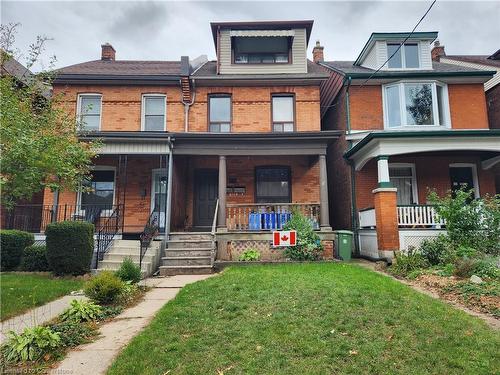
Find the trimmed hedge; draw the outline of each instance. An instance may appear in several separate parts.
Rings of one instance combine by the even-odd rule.
[[[32,245],[34,246],[29,246],[24,249],[23,257],[21,264],[21,268],[23,271],[34,272],[44,272],[50,270],[46,255],[46,246],[40,246]]]
[[[0,270],[3,271],[14,270],[20,265],[24,249],[28,246],[31,246],[34,242],[34,235],[27,232],[16,230],[2,230],[0,233],[1,242],[0,251]]]
[[[46,236],[47,258],[50,269],[57,275],[63,275],[67,274],[76,275],[81,275],[89,272],[93,253],[94,243],[93,234],[94,236],[94,225],[87,222],[67,221],[52,223],[48,225],[45,232]]]

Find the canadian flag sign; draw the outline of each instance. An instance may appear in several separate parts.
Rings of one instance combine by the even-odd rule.
[[[273,247],[288,246],[296,246],[296,240],[297,236],[295,230],[291,230],[293,231],[274,231],[273,234]]]

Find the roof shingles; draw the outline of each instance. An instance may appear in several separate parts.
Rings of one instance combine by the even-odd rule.
[[[120,60],[116,61],[96,60],[73,65],[59,69],[57,72],[59,76],[63,75],[111,75],[124,76],[131,75],[136,76],[140,75],[149,76],[154,75],[161,76],[170,75],[177,76],[181,74],[181,61],[138,61]]]

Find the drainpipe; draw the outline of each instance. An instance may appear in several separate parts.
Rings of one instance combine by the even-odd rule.
[[[350,180],[351,186],[351,225],[353,230],[354,236],[354,240],[356,252],[358,251],[359,247],[358,229],[356,213],[357,209],[355,192],[356,190],[355,169],[353,161],[349,160],[348,162],[351,170],[351,176]],[[351,83],[352,79],[350,76],[347,78],[346,99],[346,123],[347,135],[352,133],[351,127],[350,116],[350,101],[349,90]],[[353,142],[350,139],[348,142],[349,146],[349,150],[353,146]]]
[[[168,142],[167,146],[169,151],[168,156],[168,160],[167,183],[167,194],[165,226],[165,231],[164,236],[162,242],[162,250],[166,249],[166,244],[169,237],[170,230],[171,214],[171,207],[172,203],[171,201],[172,191],[172,187],[173,153],[173,143],[171,137],[168,137],[167,143]]]

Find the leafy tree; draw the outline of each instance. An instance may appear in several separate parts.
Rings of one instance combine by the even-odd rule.
[[[433,123],[432,112],[432,98],[431,85],[425,84],[420,87],[416,86],[417,87],[409,86],[408,93],[411,99],[411,104],[406,106],[412,119],[416,125],[429,125]]]
[[[0,79],[0,135],[1,169],[0,182],[2,205],[9,207],[21,199],[28,199],[45,188],[74,190],[88,177],[92,158],[95,154],[97,143],[81,142],[78,137],[79,126],[74,117],[68,115],[60,98],[47,95],[54,75],[49,71],[56,59],[52,59],[49,69],[34,75],[28,70],[38,62],[48,38],[39,36],[34,44],[30,44],[24,73],[18,66],[16,74],[9,74],[8,64],[10,59],[19,59],[19,53],[14,49],[15,35],[18,24],[9,24],[0,26],[0,36],[2,75]]]

